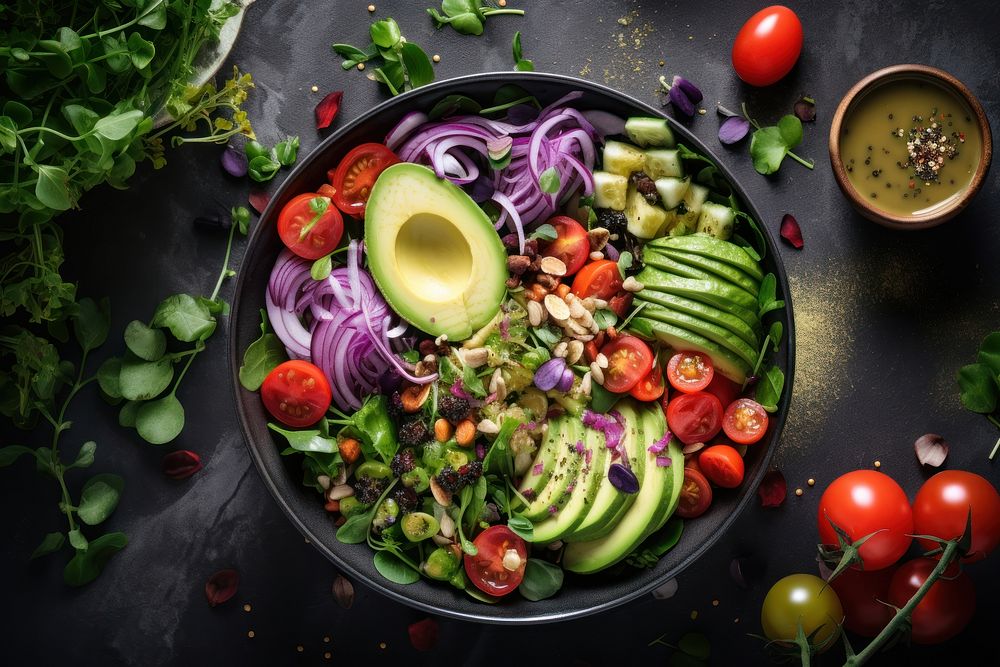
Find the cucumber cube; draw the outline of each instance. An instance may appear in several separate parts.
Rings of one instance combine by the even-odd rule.
[[[628,232],[641,239],[650,239],[655,238],[658,232],[667,220],[667,212],[658,206],[652,205],[638,192],[634,185],[629,185],[624,213],[626,217]]]
[[[614,141],[607,141],[603,153],[603,169],[608,172],[622,176],[627,177],[634,172],[643,171],[645,166],[645,154],[639,149],[627,143]]]
[[[704,233],[722,240],[729,240],[733,234],[735,219],[735,213],[730,207],[707,201],[702,205],[697,224],[697,232]]]
[[[603,171],[595,171],[593,175],[594,183],[594,208],[606,208],[621,211],[625,209],[628,184],[628,177]]]
[[[629,117],[625,124],[625,131],[628,137],[636,144],[643,147],[654,146],[669,148],[675,146],[675,139],[666,119],[651,117]]]
[[[672,177],[657,178],[655,184],[662,201],[663,207],[667,209],[674,209],[680,204],[687,192],[690,186],[690,179],[683,179]]]
[[[672,177],[679,178],[683,177],[683,170],[677,149],[650,149],[645,152],[645,172],[654,180],[664,177]]]

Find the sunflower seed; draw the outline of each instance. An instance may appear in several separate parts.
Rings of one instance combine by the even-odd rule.
[[[598,384],[603,385],[604,379],[603,371],[596,361],[590,364],[590,370],[592,377],[593,381]]]
[[[529,300],[526,307],[528,315],[529,324],[534,327],[540,326],[545,316],[545,312],[541,304],[536,301]]]
[[[540,259],[540,267],[543,272],[549,275],[559,277],[566,275],[567,267],[563,261],[556,257],[547,256]]]
[[[569,311],[569,307],[563,299],[554,294],[548,294],[544,300],[545,308],[554,319],[559,320],[564,320],[568,319],[570,315]]]
[[[566,356],[568,364],[576,364],[581,357],[584,351],[584,344],[578,340],[573,340],[568,343]]]
[[[630,292],[638,292],[644,289],[644,285],[638,281],[632,276],[628,276],[624,281],[622,285],[623,289]]]
[[[602,370],[608,368],[609,362],[607,356],[602,353],[597,353],[595,361]]]

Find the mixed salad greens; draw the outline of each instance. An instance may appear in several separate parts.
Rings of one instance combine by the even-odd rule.
[[[380,574],[401,585],[427,578],[445,581],[488,603],[517,590],[530,601],[550,597],[561,588],[564,571],[586,573],[652,565],[681,539],[683,521],[706,512],[714,491],[742,485],[745,449],[766,436],[784,384],[782,370],[764,362],[782,340],[777,280],[763,269],[764,238],[711,160],[677,142],[667,121],[576,109],[577,92],[544,107],[517,86],[502,86],[489,107],[462,95],[449,95],[428,111],[407,113],[382,143],[356,145],[329,172],[329,182],[289,200],[277,218],[283,244],[267,287],[261,337],[247,348],[239,379],[247,390],[258,390],[289,455],[302,455],[304,483],[322,495],[342,543],[368,543]]]

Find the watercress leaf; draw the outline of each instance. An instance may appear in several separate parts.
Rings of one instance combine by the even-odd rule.
[[[269,156],[258,156],[250,160],[248,167],[248,173],[251,179],[257,182],[266,182],[272,179],[280,169],[280,163]]]
[[[957,379],[961,391],[960,398],[965,408],[971,411],[983,414],[990,414],[996,410],[1000,396],[996,378],[989,367],[983,364],[978,363],[964,366],[957,372]]]
[[[463,368],[463,384],[470,393],[477,398],[482,398],[486,397],[487,393],[482,379],[478,377],[474,368],[468,365]]]
[[[486,454],[483,460],[483,468],[484,474],[490,474],[501,475],[505,469],[505,459],[511,459],[512,455],[509,448],[510,439],[523,422],[508,416],[502,422],[498,433]]]
[[[173,394],[169,394],[159,399],[143,403],[138,409],[136,416],[135,426],[141,438],[152,444],[164,444],[176,438],[183,429],[185,418],[183,406]]]
[[[272,333],[264,333],[247,348],[239,372],[239,379],[242,386],[250,391],[257,391],[269,373],[287,359],[285,348],[278,337]]]
[[[784,383],[784,375],[780,368],[776,366],[770,366],[762,375],[756,387],[755,400],[762,405],[767,412],[775,412],[780,398]]]
[[[148,361],[157,361],[164,355],[166,348],[166,337],[163,331],[157,328],[151,328],[141,321],[133,320],[126,327],[123,338],[128,349],[139,358]]]
[[[366,458],[380,457],[384,463],[389,464],[396,453],[399,445],[395,437],[395,429],[388,413],[388,400],[384,394],[370,396],[352,418],[353,425],[360,431],[360,441]]]
[[[90,298],[82,298],[77,303],[77,307],[72,317],[72,322],[74,335],[81,348],[85,351],[93,350],[105,342],[110,328],[110,302],[106,297],[99,303]]]
[[[542,172],[539,176],[539,188],[544,192],[548,194],[555,194],[560,189],[560,180],[559,173],[555,167],[550,167]]]
[[[134,110],[121,113],[117,113],[102,117],[94,125],[93,130],[97,135],[102,136],[110,140],[115,141],[123,139],[133,132],[144,117],[144,112],[139,110]]]
[[[164,358],[154,362],[148,362],[137,358],[127,357],[121,363],[121,371],[119,377],[119,387],[121,396],[128,400],[146,400],[154,398],[160,394],[169,386],[174,374],[173,366],[170,358]]]
[[[167,23],[167,4],[166,0],[150,0],[148,4],[142,8],[138,16],[137,23],[155,30],[161,30],[165,28]]]
[[[153,43],[145,39],[138,32],[133,32],[129,37],[127,42],[130,58],[135,68],[139,70],[146,68],[153,59],[155,55],[155,47]]]
[[[521,31],[516,31],[513,37],[512,44],[512,49],[513,59],[516,63],[522,60],[523,56],[521,38]]]
[[[81,520],[88,525],[98,525],[106,520],[117,506],[124,487],[124,481],[121,476],[106,473],[97,475],[89,479],[83,486],[79,507],[77,512]]]
[[[373,23],[370,28],[370,35],[374,44],[382,48],[389,48],[394,46],[400,41],[401,33],[398,24],[391,18],[387,18]]]
[[[377,50],[374,44],[370,44],[367,51],[347,44],[333,44],[332,47],[335,53],[345,59],[341,66],[345,69],[349,69],[360,63],[366,62],[378,54]]]
[[[69,531],[68,536],[71,546],[78,551],[87,551],[89,544],[79,527],[74,529]]]
[[[479,0],[442,0],[441,10],[447,15],[451,17],[457,16],[466,13],[475,13],[482,19],[482,12]]]
[[[120,411],[118,420],[121,427],[128,428],[134,428],[136,424],[136,417],[139,407],[144,403],[141,401],[127,401],[122,407]]]
[[[248,231],[250,216],[249,210],[243,206],[236,206],[231,208],[231,218],[233,223],[237,225],[239,233],[244,236],[247,235]]]
[[[63,533],[59,532],[53,532],[47,534],[32,553],[28,560],[33,560],[39,557],[58,551],[62,547],[65,542],[65,537]]]
[[[363,513],[350,516],[337,530],[336,535],[336,539],[340,542],[346,544],[357,544],[366,541],[370,528],[372,522],[379,503],[375,503],[369,510]]]
[[[511,529],[511,531],[528,541],[533,540],[533,523],[528,519],[522,516],[514,515],[509,518],[507,526]]]
[[[623,251],[620,255],[617,263],[620,275],[624,279],[626,276],[626,272],[633,264],[634,259],[632,253],[628,251]]]
[[[283,166],[287,167],[293,165],[297,158],[297,152],[300,146],[300,140],[298,136],[292,136],[283,141],[278,143],[275,147],[275,154],[278,162]]]
[[[244,145],[244,152],[248,160],[252,160],[258,157],[263,157],[270,158],[271,152],[267,147],[255,140],[249,140]]]
[[[32,119],[33,115],[31,109],[24,104],[16,100],[7,100],[2,107],[2,114],[11,118],[15,126],[23,127],[28,126]]]
[[[453,94],[445,97],[438,101],[431,109],[428,113],[429,120],[434,120],[459,114],[474,114],[479,112],[482,107],[478,102],[467,96],[458,94]]]
[[[71,586],[81,586],[91,582],[98,577],[112,556],[127,545],[128,540],[124,533],[116,532],[103,535],[92,541],[86,552],[79,552],[69,561],[64,570],[64,582]]]
[[[608,309],[600,309],[594,312],[594,320],[598,327],[602,330],[606,329],[610,326],[615,326],[618,319],[616,314],[612,311]]]
[[[38,200],[47,207],[59,211],[67,210],[72,206],[68,182],[68,173],[62,168],[49,165],[33,164],[31,169],[36,172],[38,177],[34,193]]]
[[[0,468],[6,467],[11,465],[22,456],[26,454],[35,454],[35,450],[25,446],[17,445],[9,445],[4,447],[0,448]]]
[[[768,336],[772,344],[774,352],[777,352],[779,346],[783,336],[783,325],[781,321],[776,321],[771,324]]]
[[[750,146],[750,153],[755,170],[760,174],[767,175],[775,173],[779,168],[788,150],[787,146],[778,128],[773,126],[759,129],[753,133]]]
[[[518,589],[522,596],[531,601],[539,601],[550,597],[559,591],[563,583],[564,574],[561,568],[547,561],[535,558],[529,558],[524,571],[524,577]]]
[[[405,82],[404,73],[402,66],[399,62],[386,62],[381,68],[377,68],[373,73],[376,79],[389,87],[391,95],[397,95],[402,91]]]
[[[606,389],[600,384],[594,383],[592,386],[592,393],[591,410],[598,413],[605,414],[614,407],[614,406],[624,395],[611,392]],[[644,322],[646,320],[637,320]]]
[[[1000,376],[1000,331],[993,332],[986,336],[980,347],[977,358],[978,363],[987,367],[991,370],[995,377]]]
[[[0,153],[5,152],[14,152],[17,147],[17,129],[13,119],[7,116],[0,116]]]
[[[173,336],[177,339],[184,342],[190,342],[207,339],[215,331],[216,321],[205,304],[200,302],[188,294],[174,294],[161,302],[154,313],[151,326],[169,329]]]
[[[758,305],[761,309],[768,304],[772,302],[776,299],[776,291],[777,285],[776,276],[772,273],[768,273],[762,278],[758,292]]]
[[[777,126],[783,140],[789,150],[793,149],[801,143],[803,136],[802,122],[795,115],[785,115],[779,121]]]
[[[516,62],[515,66],[515,70],[520,71],[526,71],[531,72],[536,71],[532,60],[523,59]]]
[[[291,447],[297,451],[306,452],[334,453],[338,451],[337,442],[332,438],[325,437],[317,430],[287,430],[273,423],[268,423],[269,428],[285,437]]]
[[[416,88],[431,83],[434,79],[434,70],[430,60],[424,51],[416,43],[406,42],[402,45],[400,53],[403,65],[412,88]]]
[[[97,444],[93,441],[88,441],[83,444],[78,452],[75,461],[67,468],[78,468],[82,469],[90,466],[94,463]]]
[[[394,583],[402,585],[407,585],[415,583],[420,580],[420,574],[388,550],[377,551],[374,557],[374,564],[379,573],[385,578]]]

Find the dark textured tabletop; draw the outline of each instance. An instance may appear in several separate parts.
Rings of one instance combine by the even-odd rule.
[[[40,482],[28,465],[0,471],[0,503],[7,518],[0,554],[0,661],[9,665],[394,664],[663,664],[673,649],[649,643],[661,635],[671,644],[689,630],[709,636],[714,665],[766,663],[758,633],[760,604],[770,584],[786,574],[815,571],[815,514],[822,488],[843,471],[880,465],[913,496],[924,477],[911,443],[925,432],[941,433],[952,446],[946,467],[976,471],[999,483],[1000,473],[986,458],[998,433],[984,418],[961,409],[954,371],[972,360],[984,334],[1000,327],[1000,193],[995,168],[979,196],[957,220],[931,231],[904,234],[883,229],[856,216],[839,192],[829,165],[827,143],[831,115],[843,93],[864,74],[893,63],[916,62],[941,67],[963,80],[981,100],[995,128],[1000,127],[1000,54],[995,43],[1000,4],[993,2],[796,2],[805,32],[804,51],[794,71],[776,86],[755,90],[739,83],[728,60],[734,35],[760,2],[510,1],[528,15],[490,19],[481,38],[435,31],[422,2],[377,2],[377,17],[393,16],[409,39],[440,55],[436,78],[511,68],[511,35],[522,30],[525,54],[539,70],[583,77],[658,105],[657,76],[683,74],[703,89],[708,112],[688,124],[736,173],[775,237],[783,213],[795,214],[803,230],[805,249],[780,248],[790,280],[797,331],[797,361],[792,408],[773,463],[803,494],[770,511],[752,503],[730,532],[678,579],[678,593],[669,600],[643,599],[598,616],[560,624],[501,628],[440,619],[440,638],[433,653],[415,652],[406,628],[427,615],[391,601],[356,581],[354,606],[343,610],[330,592],[338,571],[290,525],[260,481],[237,426],[224,342],[218,335],[192,367],[181,393],[189,417],[183,434],[167,448],[153,447],[117,425],[116,411],[88,391],[74,404],[69,442],[93,438],[100,446],[96,469],[124,475],[126,494],[107,526],[128,533],[130,542],[95,583],[78,590],[62,585],[64,554],[26,562],[42,534],[60,528],[55,485]],[[64,216],[68,272],[85,296],[111,296],[114,333],[132,319],[147,319],[158,300],[174,292],[208,293],[225,245],[225,236],[195,230],[192,219],[245,201],[249,185],[220,171],[217,146],[189,146],[170,152],[164,170],[141,167],[124,192],[101,188],[82,198],[82,210]],[[260,0],[250,8],[230,61],[255,76],[248,108],[258,136],[270,141],[300,134],[303,155],[327,135],[314,129],[313,108],[325,91],[345,90],[339,123],[366,113],[384,94],[358,71],[342,71],[330,43],[367,43],[367,0]],[[800,154],[816,160],[814,172],[788,162],[774,178],[755,174],[744,143],[728,149],[718,144],[716,102],[735,107],[745,100],[757,118],[778,119],[804,93],[817,99],[817,122],[807,125]],[[962,636],[941,647],[893,650],[881,664],[927,664],[964,654],[972,665],[996,660],[994,637],[1000,617],[1000,572],[996,557],[967,568],[976,584],[978,614]],[[186,481],[172,482],[161,473],[160,458],[172,447],[198,451],[206,468]],[[242,576],[235,598],[213,609],[205,602],[204,583],[214,571],[232,567]],[[728,574],[734,555],[755,558],[765,569],[749,590],[739,589]],[[102,354],[120,353],[121,337],[113,334]],[[838,665],[843,653],[837,647],[821,662]]]

